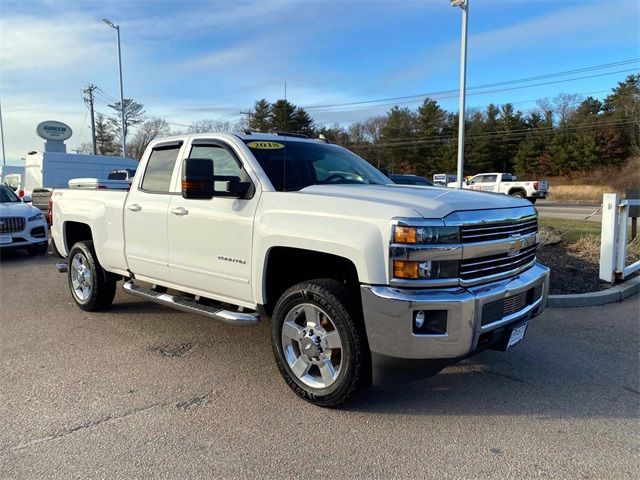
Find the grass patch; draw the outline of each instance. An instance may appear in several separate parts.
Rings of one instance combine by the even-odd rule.
[[[599,240],[601,232],[601,223],[583,220],[560,219],[544,217],[539,219],[540,226],[554,228],[558,230],[561,236],[562,241],[568,243],[574,243],[584,237],[594,237]]]

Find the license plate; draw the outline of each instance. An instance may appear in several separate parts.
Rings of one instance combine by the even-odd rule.
[[[521,341],[524,337],[528,324],[529,323],[525,323],[515,328],[511,332],[511,334],[507,345],[507,349],[512,347]]]
[[[3,234],[1,235],[0,236],[0,244],[8,244],[12,243],[12,236],[9,234]]]

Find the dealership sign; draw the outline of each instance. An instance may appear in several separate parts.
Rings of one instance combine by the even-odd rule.
[[[55,121],[45,121],[38,124],[36,131],[38,136],[46,140],[61,141],[69,139],[72,135],[72,129],[67,125],[61,122]]]

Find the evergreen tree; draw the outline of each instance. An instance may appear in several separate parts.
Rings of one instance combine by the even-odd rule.
[[[415,143],[416,137],[416,116],[410,109],[394,106],[387,114],[386,124],[381,128],[381,142],[384,146],[384,151],[383,156],[386,168],[392,173],[415,173],[417,151],[418,149]]]
[[[272,117],[271,104],[265,99],[260,99],[255,102],[252,112],[249,115],[248,122],[248,126],[250,130],[258,132],[267,132],[271,131],[272,123]]]

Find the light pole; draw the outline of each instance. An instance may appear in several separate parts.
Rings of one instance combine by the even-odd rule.
[[[4,139],[4,131],[2,119],[1,100],[0,98],[0,138],[1,142],[2,158],[3,166],[7,165],[6,164],[5,146]]]
[[[125,109],[123,90],[122,65],[121,54],[120,27],[112,22],[108,18],[103,18],[102,21],[110,27],[115,29],[117,33],[118,60],[119,68],[120,95],[120,99],[122,130],[122,153],[123,157],[126,157],[126,129],[124,107]]]
[[[460,80],[459,103],[459,123],[458,146],[457,179],[457,188],[463,188],[464,152],[464,142],[465,126],[464,122],[465,112],[466,82],[467,35],[467,32],[469,0],[450,0],[453,7],[460,7],[462,11],[462,33],[461,44],[460,67]]]

